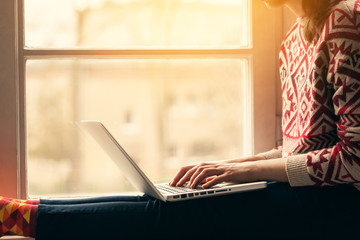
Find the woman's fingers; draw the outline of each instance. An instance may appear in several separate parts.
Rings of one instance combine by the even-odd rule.
[[[218,176],[224,175],[228,168],[228,164],[210,163],[201,163],[201,164],[182,167],[171,182],[169,184],[172,186],[183,186],[187,182],[189,182],[188,187],[192,188],[196,188],[200,183],[206,183],[202,187],[207,187],[212,186],[220,182],[218,181],[224,181],[224,178]]]
[[[181,168],[177,175],[176,175],[174,179],[170,184],[172,186],[182,186],[188,181],[189,181],[194,174],[197,170],[197,169],[202,167],[203,166],[210,165],[207,163],[201,163],[197,165],[192,165]]]
[[[189,181],[191,177],[196,170],[196,168],[194,167],[192,168],[186,172],[184,176],[180,179],[176,185],[177,186],[182,186],[188,181]]]
[[[224,174],[219,176],[214,177],[209,181],[207,181],[204,185],[203,183],[203,188],[209,188],[216,185],[217,184],[221,183],[225,181],[226,181],[226,177]]]
[[[211,164],[203,163],[195,167],[197,168],[193,173],[189,180],[189,185],[194,182],[194,181],[204,170],[212,168],[218,168],[220,165],[216,163],[215,164],[213,163]],[[200,183],[205,180],[203,178]]]
[[[191,188],[196,188],[196,186],[202,182],[205,179],[212,176],[217,176],[222,174],[223,172],[222,170],[218,168],[211,167],[209,168],[202,168],[197,170],[196,174],[194,174],[194,178],[190,179],[189,186]]]
[[[192,185],[194,181],[198,176],[205,168],[204,166],[199,166],[201,167],[197,167],[191,176],[189,180],[189,187],[191,187],[191,185]]]
[[[204,180],[202,183],[205,183],[210,181],[216,177],[214,176],[210,177],[208,177],[205,179]]]
[[[176,186],[183,177],[188,171],[190,169],[194,167],[194,165],[189,166],[183,167],[178,171],[178,172],[174,178],[169,184],[172,186]]]

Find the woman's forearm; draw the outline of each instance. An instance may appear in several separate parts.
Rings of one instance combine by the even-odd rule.
[[[239,158],[223,160],[222,162],[227,163],[236,163],[247,162],[254,161],[265,160],[267,159],[263,156],[256,155],[254,156],[242,158]]]
[[[257,180],[266,180],[284,182],[288,182],[288,179],[286,171],[286,159],[284,158],[280,158],[276,159],[262,160],[253,162],[254,166],[253,170],[254,178]]]

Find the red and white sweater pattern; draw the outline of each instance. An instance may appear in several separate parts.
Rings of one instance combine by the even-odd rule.
[[[310,45],[304,40],[301,19],[298,20],[289,32],[283,42],[280,53],[280,74],[282,85],[283,112],[282,114],[283,146],[263,154],[267,158],[283,157],[287,159],[287,164],[286,168],[290,184],[294,186],[352,184],[359,188],[360,184],[360,0],[342,0],[334,9],[327,20],[317,41]]]

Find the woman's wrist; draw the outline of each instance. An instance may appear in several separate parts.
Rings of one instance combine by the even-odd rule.
[[[267,180],[271,181],[288,182],[288,179],[286,171],[286,159],[284,158],[277,158],[279,159],[274,159],[255,161],[253,163],[254,165],[252,169],[252,173],[253,177],[257,180]]]

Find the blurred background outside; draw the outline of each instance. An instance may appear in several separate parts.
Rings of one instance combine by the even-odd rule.
[[[164,56],[109,59],[103,58],[44,58],[28,59],[26,65],[27,160],[29,196],[53,196],[111,194],[122,192],[137,191],[127,181],[115,164],[96,144],[92,139],[77,128],[75,123],[84,119],[101,120],[133,159],[139,164],[154,182],[169,181],[181,166],[197,162],[230,158],[252,154],[251,117],[252,113],[251,58],[226,56],[216,57],[205,55],[194,58],[181,56],[169,57]],[[62,0],[25,0],[25,42],[27,48],[52,49],[202,49],[251,48],[250,0]]]

